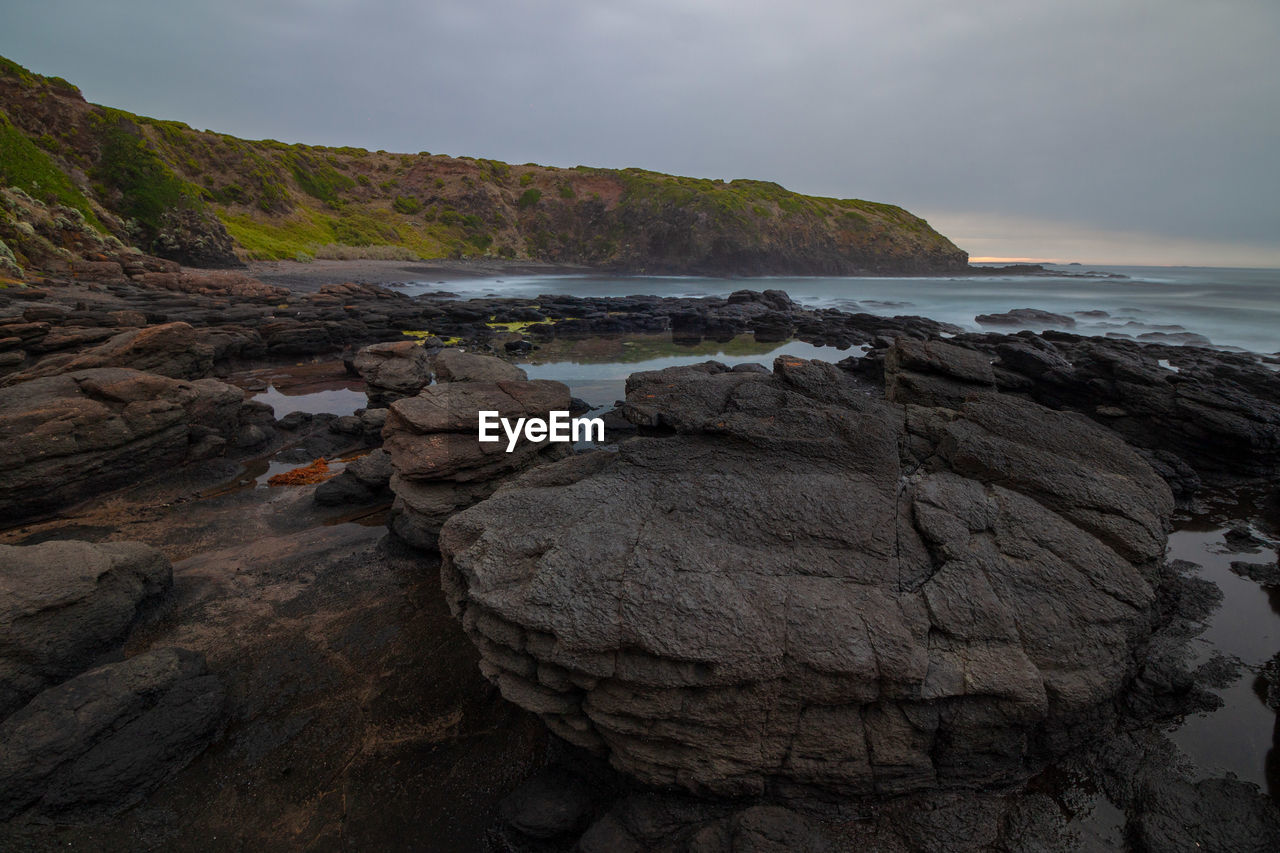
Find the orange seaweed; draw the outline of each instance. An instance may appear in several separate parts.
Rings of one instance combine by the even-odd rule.
[[[297,468],[271,477],[268,481],[268,486],[308,485],[320,483],[335,475],[330,471],[324,457],[315,460],[309,465]]]

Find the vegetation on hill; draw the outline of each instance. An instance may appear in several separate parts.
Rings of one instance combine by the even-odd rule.
[[[227,229],[242,257],[260,259],[497,257],[589,265],[637,272],[796,273],[912,272],[963,268],[968,257],[919,218],[893,205],[799,195],[767,181],[679,178],[638,169],[555,168],[482,159],[252,141],[86,103],[75,86],[57,78],[42,77],[0,57],[0,183],[17,186],[37,199],[78,209],[92,225],[152,252],[173,242],[161,238],[168,210],[195,211],[216,230]]]

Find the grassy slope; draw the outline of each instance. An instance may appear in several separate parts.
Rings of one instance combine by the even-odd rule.
[[[507,257],[658,271],[813,272],[942,268],[964,265],[964,255],[922,220],[891,204],[803,196],[764,181],[715,181],[669,176],[642,170],[560,169],[479,159],[244,140],[84,103],[75,87],[56,78],[43,78],[0,58],[0,105],[14,121],[0,117],[0,137],[4,140],[0,179],[42,190],[91,217],[98,213],[122,237],[121,221],[132,220],[131,236],[145,238],[166,206],[194,206],[213,210],[248,257],[264,259],[324,257]]]

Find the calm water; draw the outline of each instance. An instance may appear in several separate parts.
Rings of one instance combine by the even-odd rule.
[[[635,294],[670,296],[726,295],[737,289],[783,289],[802,304],[888,315],[916,314],[978,331],[975,315],[1034,307],[1074,318],[1074,330],[1084,334],[1138,335],[1186,330],[1206,337],[1215,345],[1268,353],[1280,349],[1280,270],[1141,267],[1057,267],[1049,267],[1061,276],[1002,276],[858,278],[788,277],[749,278],[556,276],[454,281],[445,285],[429,282],[411,283],[407,293],[420,293],[444,288],[464,298],[491,295],[533,297],[543,294],[567,294],[587,296],[619,296]],[[1123,279],[1065,277],[1087,271],[1127,276]],[[1106,311],[1107,317],[1083,317],[1079,312]]]

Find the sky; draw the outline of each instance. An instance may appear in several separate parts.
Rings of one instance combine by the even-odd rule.
[[[685,176],[770,179],[801,193],[894,202],[923,217],[973,256],[1109,263],[1280,267],[1280,3],[1275,0],[894,0],[774,0],[219,0],[0,0],[0,53],[40,73],[68,78],[93,102],[245,137],[410,152],[424,151],[562,166],[641,167]]]

